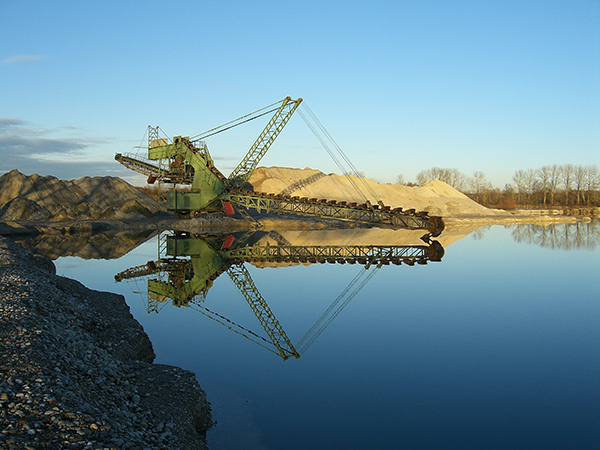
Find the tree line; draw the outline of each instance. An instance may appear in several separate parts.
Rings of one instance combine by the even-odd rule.
[[[590,221],[592,222],[562,223],[549,224],[545,226],[537,224],[525,224],[519,225],[513,229],[512,234],[513,239],[517,242],[540,245],[539,246],[552,249],[563,249],[567,250],[576,249],[586,249],[592,251],[596,249],[600,246],[600,221]]]
[[[416,184],[422,185],[437,178],[482,204],[504,208],[516,207],[517,205],[568,206],[580,205],[595,206],[600,206],[600,171],[597,165],[551,164],[536,169],[516,170],[512,178],[513,183],[507,183],[503,189],[494,187],[483,172],[475,171],[471,177],[461,173],[458,169],[435,167],[419,172],[416,177]],[[415,185],[412,183],[404,183],[404,176],[400,175],[396,178],[398,184]]]

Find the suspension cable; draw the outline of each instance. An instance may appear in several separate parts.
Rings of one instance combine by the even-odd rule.
[[[367,267],[360,271],[344,290],[315,323],[312,327],[300,340],[296,346],[299,354],[304,354],[312,344],[351,301],[364,287],[373,277],[380,267],[379,265],[369,272]]]
[[[332,151],[319,132],[315,129],[310,121],[306,117],[301,110],[298,110],[298,114],[299,114],[327,152],[349,182],[356,190],[365,202],[368,200],[367,198],[357,185],[349,172],[345,168],[343,165]]]
[[[213,135],[220,133],[242,124],[263,116],[277,110],[279,106],[272,108],[276,105],[280,105],[282,101],[279,101],[264,107],[254,112],[245,115],[237,119],[231,121],[190,138],[190,140],[201,140]],[[264,110],[271,108],[268,112]]]
[[[365,177],[360,174],[354,165],[312,111],[304,101],[302,107],[305,108],[313,122],[318,126],[321,131],[333,146],[341,157],[350,168],[356,178],[360,180],[363,185],[376,202],[380,204],[380,200],[378,196],[365,180]],[[368,200],[364,194],[355,183],[350,176],[350,171],[344,168],[343,164],[333,154],[328,145],[324,143],[324,139],[320,136],[313,126],[309,122],[305,116],[299,111],[300,115],[307,124],[313,133],[325,148],[336,164],[362,197],[363,199]]]

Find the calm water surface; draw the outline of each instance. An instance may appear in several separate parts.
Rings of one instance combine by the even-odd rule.
[[[119,259],[96,261],[64,256],[56,261],[57,273],[79,280],[90,288],[122,293],[153,342],[157,362],[176,365],[193,371],[207,393],[217,425],[209,434],[210,449],[501,449],[600,449],[600,227],[597,223],[549,226],[494,226],[481,229],[447,246],[442,261],[413,266],[391,265],[366,269],[362,265],[316,264],[264,269],[244,264],[256,286],[294,345],[301,341],[328,308],[339,298],[332,321],[297,358],[285,360],[242,335],[265,334],[241,293],[225,273],[217,279],[198,309],[162,304],[159,312],[147,313],[147,279],[115,283],[114,274],[158,258],[156,237]],[[237,325],[231,329],[206,316],[204,308]]]

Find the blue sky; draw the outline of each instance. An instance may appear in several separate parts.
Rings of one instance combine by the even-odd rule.
[[[381,182],[394,182],[398,173],[411,182],[419,171],[436,166],[458,169],[468,175],[480,169],[497,188],[511,181],[514,171],[555,163],[600,164],[600,2],[591,0],[545,1],[302,1],[226,1],[7,1],[0,2],[0,174],[16,168],[26,174],[36,173],[70,179],[86,176],[118,175],[139,185],[144,181],[113,160],[116,152],[129,152],[142,141],[148,125],[159,125],[169,136],[198,134],[288,96],[302,97],[360,172]],[[313,167],[327,173],[339,171],[298,114],[294,116],[260,164],[265,166]],[[218,167],[227,175],[252,145],[266,121],[234,129],[206,141]]]

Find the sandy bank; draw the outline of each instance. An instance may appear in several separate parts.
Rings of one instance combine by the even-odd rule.
[[[444,221],[447,226],[465,225],[469,224],[482,226],[487,225],[533,224],[546,225],[554,223],[563,223],[590,222],[592,218],[586,215],[566,215],[558,210],[517,210],[511,211],[495,210],[497,215],[491,216],[467,215],[445,217]]]
[[[64,235],[93,234],[109,230],[148,230],[171,229],[205,232],[230,232],[253,229],[255,225],[237,214],[232,218],[177,220],[148,196],[122,180],[112,177],[85,177],[78,180],[64,181],[54,177],[26,176],[15,170],[0,176],[0,235],[23,235],[59,233]],[[476,224],[549,223],[589,220],[586,216],[598,213],[597,209],[572,210],[570,216],[554,210],[523,210],[505,211],[486,208],[440,180],[434,180],[422,186],[408,186],[393,184],[382,184],[368,179],[325,174],[317,170],[276,167],[258,167],[249,180],[252,189],[258,192],[361,203],[368,200],[374,203],[380,201],[391,207],[413,208],[419,211],[428,211],[430,215],[440,216],[448,223]],[[250,213],[265,230],[296,230],[356,227],[361,225],[311,217]]]
[[[74,280],[56,276],[54,266],[50,260],[36,256],[5,238],[0,237],[0,283],[2,294],[0,302],[0,448],[98,448],[205,449],[205,434],[211,423],[210,408],[194,374],[176,367],[152,364],[155,356],[150,342],[139,323],[132,317],[122,296],[88,289]]]

